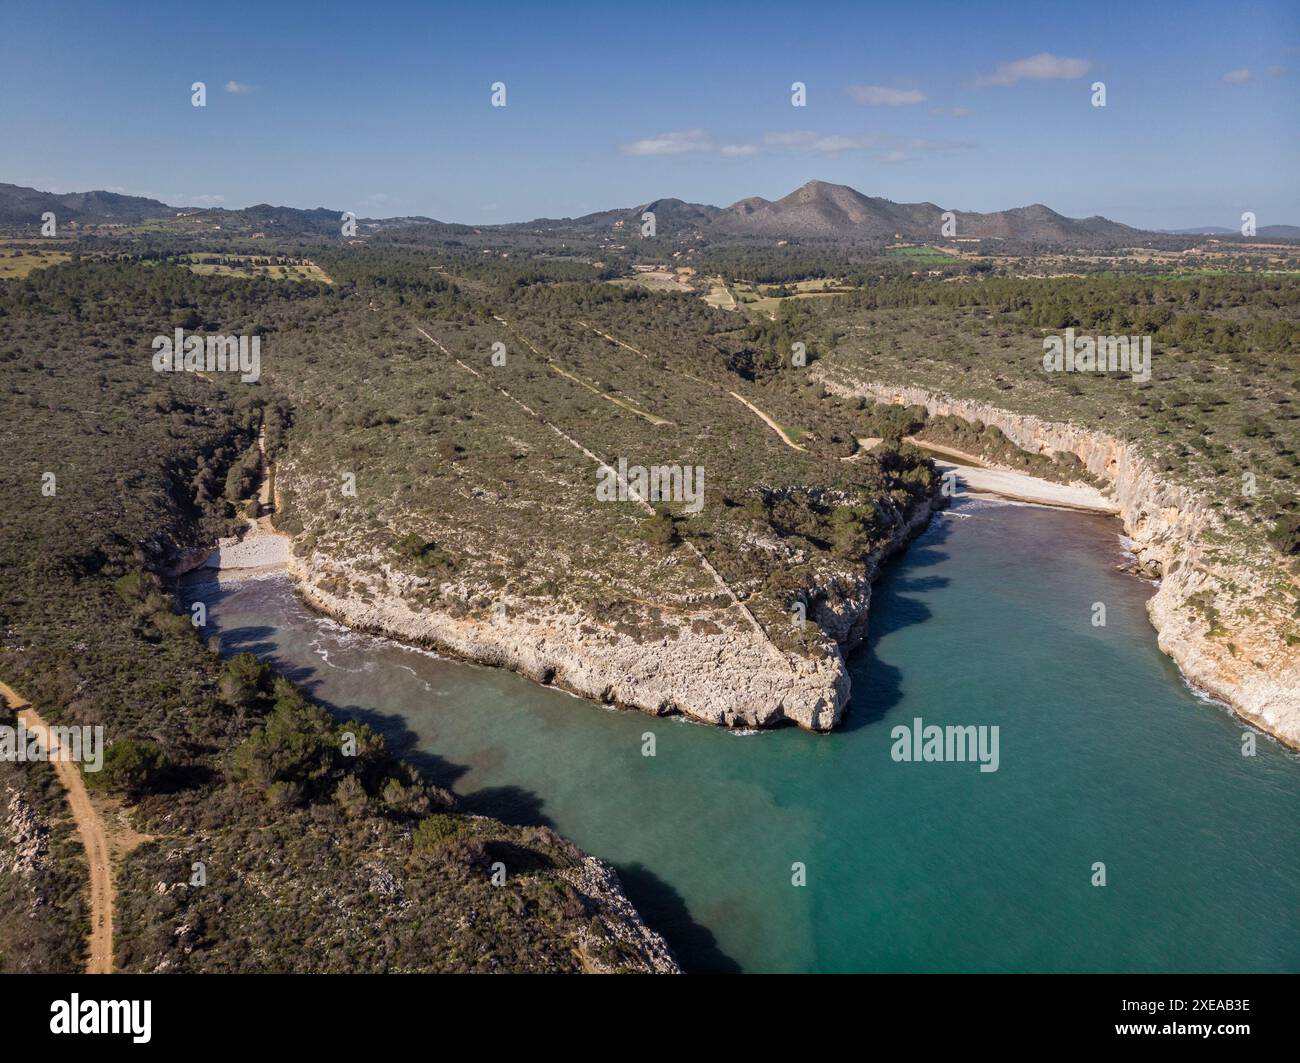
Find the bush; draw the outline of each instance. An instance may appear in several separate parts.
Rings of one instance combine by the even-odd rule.
[[[873,538],[877,531],[878,517],[874,507],[869,505],[855,506],[839,506],[831,513],[830,522],[832,547],[839,556],[847,558],[861,557],[871,549]]]
[[[1282,516],[1276,523],[1269,535],[1269,540],[1276,549],[1286,556],[1300,554],[1300,514],[1289,513]]]
[[[122,794],[130,798],[137,798],[154,789],[167,766],[166,759],[161,748],[154,742],[130,739],[123,739],[112,744],[105,750],[102,768],[99,772],[85,772],[85,782],[93,789]]]
[[[421,820],[413,834],[413,847],[416,852],[427,852],[439,850],[458,837],[462,830],[461,821],[455,816],[443,813],[436,813]]]
[[[665,508],[661,506],[655,506],[655,512],[644,521],[641,530],[642,538],[653,545],[669,547],[680,541],[673,515]]]
[[[272,714],[235,750],[232,765],[233,774],[239,780],[267,791],[268,797],[284,797],[283,786],[273,796],[270,792],[277,783],[292,783],[299,793],[313,793],[330,778],[342,754],[328,714],[307,702],[288,682],[276,685],[278,694]]]
[[[449,554],[442,550],[436,542],[426,540],[417,533],[411,532],[394,543],[393,550],[402,558],[409,562],[417,570],[429,572],[453,568],[453,561]]]
[[[883,404],[872,406],[867,412],[867,434],[874,435],[886,440],[898,441],[905,436],[913,434],[925,426],[927,416],[924,407],[917,405],[907,406]]]
[[[245,708],[251,706],[260,694],[265,693],[270,680],[271,669],[262,663],[252,653],[244,652],[235,655],[224,663],[218,685],[218,692],[221,699],[232,707]]]

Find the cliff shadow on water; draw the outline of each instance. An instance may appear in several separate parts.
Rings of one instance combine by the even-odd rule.
[[[275,629],[266,625],[244,625],[222,630],[221,649],[223,657],[245,652],[255,654],[297,685],[337,719],[366,724],[382,735],[391,751],[415,767],[428,782],[456,793],[459,812],[488,816],[516,826],[542,826],[559,831],[545,811],[545,801],[539,793],[519,785],[498,785],[462,793],[456,788],[473,768],[424,748],[402,711],[386,711],[353,703],[340,703],[322,695],[323,680],[318,669],[308,666],[293,666],[280,655],[275,640]],[[742,967],[722,951],[713,933],[693,918],[686,901],[678,891],[642,863],[614,864],[628,899],[651,927],[663,935],[687,973],[738,973]],[[210,594],[214,588],[193,587],[190,594]]]
[[[835,734],[851,732],[882,719],[902,700],[902,670],[879,659],[876,648],[881,639],[900,630],[930,620],[933,611],[919,599],[908,595],[947,587],[949,577],[922,574],[925,569],[941,564],[950,556],[944,546],[950,534],[950,511],[938,511],[927,526],[909,545],[886,562],[874,587],[871,601],[867,636],[863,644],[848,654],[845,663],[852,680],[849,708],[840,726],[829,737],[832,741]]]

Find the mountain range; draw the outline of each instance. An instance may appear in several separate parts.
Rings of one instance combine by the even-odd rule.
[[[744,237],[885,240],[899,239],[933,241],[942,238],[945,208],[932,203],[897,203],[883,198],[866,196],[848,186],[811,181],[776,202],[752,196],[723,209],[665,199],[646,206],[656,212],[657,224],[666,207],[669,220],[706,224],[713,233]],[[952,235],[958,238],[988,238],[1075,246],[1132,241],[1141,231],[1101,217],[1070,219],[1040,204],[991,213],[952,211]]]
[[[653,211],[659,234],[697,233],[714,239],[829,239],[870,242],[899,239],[928,242],[954,237],[1074,247],[1112,246],[1154,235],[1233,235],[1234,229],[1207,227],[1152,233],[1101,217],[1070,218],[1040,204],[987,213],[952,210],[951,226],[945,234],[945,208],[930,202],[904,203],[864,195],[849,186],[813,180],[774,202],[755,195],[723,208],[665,197],[636,207],[601,211],[576,218],[546,219],[477,228],[485,230],[550,232],[594,236],[639,231],[643,213]],[[342,210],[322,208],[307,210],[263,204],[241,209],[172,207],[157,200],[103,191],[60,194],[0,183],[0,225],[37,225],[43,212],[52,211],[61,220],[83,224],[128,223],[187,214],[268,230],[329,234],[336,233]],[[1274,225],[1259,228],[1259,238],[1300,239],[1300,226]],[[422,217],[360,221],[385,226],[444,224]]]

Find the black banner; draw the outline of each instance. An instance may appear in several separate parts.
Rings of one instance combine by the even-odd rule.
[[[0,978],[0,989],[11,1010],[4,1044],[9,1050],[48,1043],[89,1050],[110,1041],[131,1051],[184,1051],[279,1046],[340,1050],[417,1042],[450,1047],[468,1036],[482,1047],[536,1047],[559,1038],[580,1038],[595,1047],[653,1043],[657,1026],[664,1031],[664,1047],[680,1046],[686,1029],[709,1030],[711,1039],[762,1036],[765,1048],[825,1049],[832,1023],[838,1037],[861,1028],[864,1048],[883,1035],[895,1046],[1010,1047],[1119,1045],[1165,1047],[1201,1044],[1223,1052],[1239,1047],[1288,1047],[1293,1037],[1296,977],[1254,975],[754,976],[746,980],[706,977],[322,976],[113,976],[11,976]]]

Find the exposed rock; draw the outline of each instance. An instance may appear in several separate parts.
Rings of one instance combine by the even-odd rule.
[[[605,950],[589,930],[582,944],[582,953],[595,973],[607,973],[633,966],[641,973],[677,974],[681,971],[673,954],[661,936],[647,927],[634,907],[624,894],[616,872],[609,866],[594,857],[586,856],[580,863],[562,872],[563,877],[581,894],[593,902],[605,917],[605,925],[619,945],[618,952],[635,957],[635,962],[609,963],[601,958]]]
[[[843,381],[819,373],[820,382],[835,394],[873,398],[880,402],[923,405],[931,415],[952,415],[998,427],[1015,445],[1032,452],[1064,451],[1075,454],[1093,474],[1110,482],[1139,572],[1161,582],[1146,607],[1158,634],[1158,644],[1195,686],[1230,704],[1241,716],[1293,748],[1300,748],[1300,649],[1287,644],[1282,634],[1289,622],[1277,602],[1267,599],[1257,565],[1225,563],[1209,556],[1205,543],[1224,528],[1206,496],[1163,476],[1137,446],[1092,429],[1014,413],[977,401],[954,399],[918,388]]]
[[[402,598],[402,574],[389,572],[387,591],[364,598],[332,592],[340,575],[347,584],[364,576],[346,559],[292,556],[288,565],[306,599],[319,610],[352,627],[488,665],[508,668],[538,682],[553,685],[593,700],[638,709],[655,716],[678,712],[697,720],[728,727],[763,728],[790,722],[813,732],[828,732],[840,722],[849,703],[850,682],[843,657],[864,639],[872,584],[882,564],[928,523],[932,507],[920,504],[885,546],[867,559],[855,586],[810,588],[808,619],[820,625],[837,643],[826,656],[812,657],[782,653],[761,636],[740,624],[714,633],[681,626],[675,638],[646,643],[624,635],[613,636],[597,617],[559,610],[542,615],[510,605],[487,618],[455,617],[444,611],[415,610]]]
[[[48,831],[42,824],[35,810],[16,788],[5,786],[5,793],[7,798],[6,815],[0,827],[0,874],[10,873],[25,878],[31,876],[43,867],[48,852],[49,840]]]

